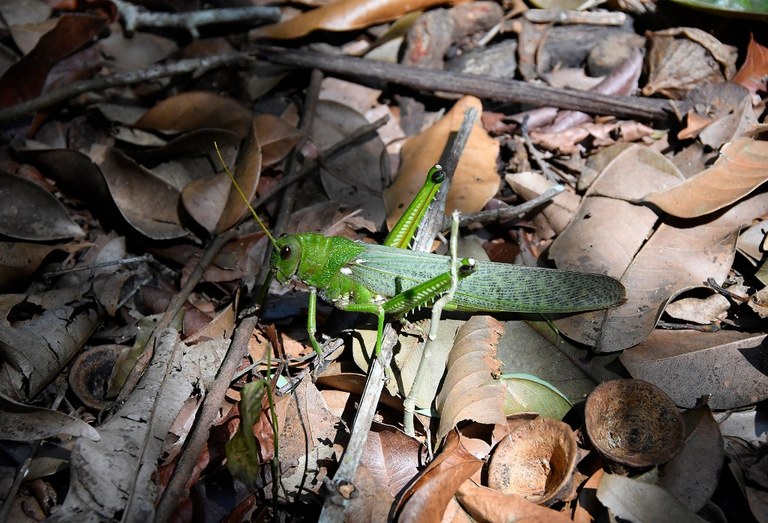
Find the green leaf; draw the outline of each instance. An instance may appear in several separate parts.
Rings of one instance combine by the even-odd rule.
[[[764,18],[768,15],[768,4],[763,0],[673,0],[674,2],[695,8],[716,13],[726,13],[735,16],[746,17],[751,15],[755,15]]]
[[[499,379],[505,386],[507,391],[504,403],[504,411],[507,416],[527,412],[534,412],[544,416],[559,420],[570,410],[572,406],[568,399],[555,387],[549,383],[533,375],[520,373],[502,375]]]
[[[263,398],[266,391],[266,383],[263,379],[246,384],[242,389],[240,404],[241,422],[235,435],[225,446],[228,467],[233,475],[248,485],[255,485],[257,480],[260,466],[260,455],[257,441],[253,434],[252,428],[261,415]]]

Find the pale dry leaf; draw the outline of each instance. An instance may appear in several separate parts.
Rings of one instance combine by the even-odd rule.
[[[597,497],[614,515],[626,520],[638,523],[678,523],[682,522],[697,523],[705,523],[705,520],[690,511],[670,494],[659,486],[626,477],[613,474],[604,474],[597,489]]]
[[[426,173],[438,161],[451,134],[456,132],[462,123],[465,112],[470,108],[474,108],[482,115],[482,105],[479,99],[469,96],[465,96],[457,102],[451,110],[435,124],[420,134],[411,138],[404,144],[401,152],[402,160],[398,175],[393,185],[384,191],[384,199],[387,211],[387,224],[391,228],[424,183]],[[456,168],[446,203],[446,214],[456,209],[465,214],[480,211],[499,189],[500,178],[497,173],[496,160],[499,150],[499,143],[483,129],[479,118],[472,129],[466,146]]]
[[[682,413],[686,428],[686,439],[683,448],[673,459],[662,466],[658,484],[667,490],[693,512],[699,512],[713,495],[718,485],[725,456],[723,437],[710,409],[706,406],[701,406]]]
[[[721,294],[717,293],[703,299],[697,298],[685,298],[672,302],[665,308],[665,312],[675,319],[703,325],[707,325],[713,323],[718,324],[725,318],[730,307],[730,303],[728,299]]]
[[[759,141],[744,137],[739,138],[723,147],[720,152],[720,156],[713,166],[675,186],[645,195],[642,201],[653,204],[665,212],[683,218],[698,217],[721,209],[748,195],[754,191],[768,179],[768,141]]]
[[[620,360],[634,378],[651,382],[660,388],[672,398],[679,407],[694,408],[699,399],[706,396],[710,407],[717,410],[737,408],[756,403],[768,397],[768,370],[762,360],[767,336],[729,331],[706,333],[691,331],[665,331],[655,330],[637,346],[627,350],[620,356]]]
[[[711,277],[721,285],[727,276],[734,260],[737,232],[768,206],[768,195],[760,194],[741,202],[711,221],[692,227],[682,224],[661,224],[636,255],[620,279],[627,290],[627,301],[623,304],[594,316],[585,315],[569,317],[557,322],[559,328],[583,342],[593,344],[598,352],[615,352],[635,345],[644,339],[654,328],[668,300],[683,291],[702,286]]]
[[[582,198],[571,192],[563,191],[552,199],[548,204],[542,207],[540,211],[535,214],[533,220],[538,232],[537,236],[542,239],[549,239],[562,232],[571,221],[579,206]],[[526,200],[532,199],[539,196],[556,185],[541,174],[530,171],[506,174],[505,180],[516,193]],[[539,232],[542,228],[551,229],[552,235],[545,235]]]

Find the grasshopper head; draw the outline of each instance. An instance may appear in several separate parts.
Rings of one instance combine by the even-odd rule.
[[[270,263],[275,273],[275,278],[282,284],[286,283],[297,273],[302,254],[302,247],[297,237],[292,235],[288,235],[276,240],[275,245],[275,249],[271,257]]]

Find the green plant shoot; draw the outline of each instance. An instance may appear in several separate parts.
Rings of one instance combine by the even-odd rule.
[[[316,233],[302,233],[273,238],[249,204],[250,209],[269,237],[275,249],[269,263],[279,283],[285,284],[295,278],[306,284],[310,292],[308,308],[307,328],[310,342],[316,352],[322,352],[316,337],[316,305],[318,296],[341,310],[374,314],[378,320],[375,354],[380,356],[385,316],[401,317],[417,307],[430,305],[451,286],[451,257],[408,250],[408,246],[423,216],[445,178],[445,173],[438,164],[429,170],[424,184],[382,245],[373,245],[336,236],[326,236]],[[620,282],[606,275],[527,267],[493,262],[480,262],[466,258],[459,261],[458,285],[453,299],[443,310],[477,312],[561,313],[570,313],[608,308],[624,302],[625,290]],[[236,188],[237,183],[227,170]]]

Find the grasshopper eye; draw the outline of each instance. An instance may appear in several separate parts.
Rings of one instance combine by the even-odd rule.
[[[286,260],[290,258],[292,254],[292,251],[290,246],[286,245],[280,249],[280,257],[282,260]]]
[[[433,167],[434,171],[432,174],[432,182],[436,184],[442,183],[445,179],[446,175],[445,172],[439,164],[437,164]]]

